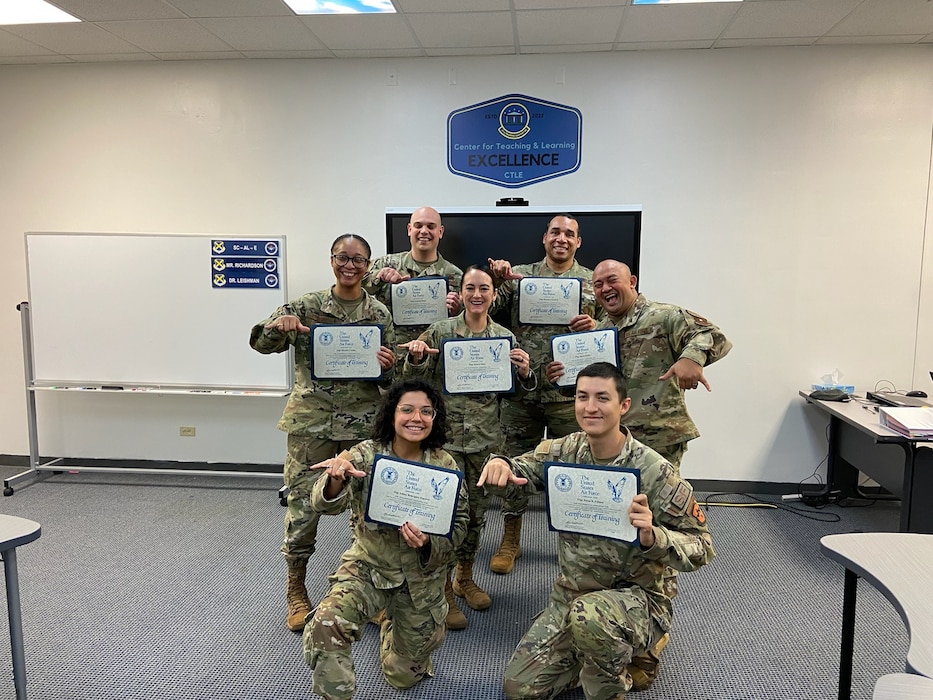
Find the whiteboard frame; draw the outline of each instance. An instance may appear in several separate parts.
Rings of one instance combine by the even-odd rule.
[[[56,232],[26,232],[25,241],[35,387],[121,386],[184,391],[195,387],[211,390],[290,392],[294,370],[291,352],[262,357],[248,346],[249,329],[287,301],[286,240],[284,236],[204,234]],[[279,243],[279,288],[214,288],[211,283],[210,241],[273,240]]]

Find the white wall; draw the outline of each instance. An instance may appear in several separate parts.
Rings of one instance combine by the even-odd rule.
[[[384,251],[383,212],[386,205],[489,206],[502,196],[523,196],[536,206],[639,203],[644,207],[641,288],[649,297],[688,306],[718,323],[736,345],[731,355],[707,371],[714,393],[692,392],[688,404],[704,436],[693,443],[683,469],[688,478],[790,482],[809,476],[825,454],[823,423],[797,398],[797,390],[837,367],[862,390],[883,379],[933,392],[927,370],[933,369],[933,251],[923,243],[930,202],[933,55],[929,46],[792,48],[508,57],[334,61],[237,61],[0,67],[0,237],[6,253],[1,259],[0,370],[0,454],[28,453],[19,316],[13,307],[26,295],[24,230],[185,232],[288,236],[290,296],[331,284],[325,249],[337,234],[351,230],[367,235],[377,253]],[[63,396],[44,391],[39,397],[41,452],[66,456],[262,462],[281,462],[285,438],[273,428],[284,401],[233,397]],[[513,191],[453,175],[446,168],[446,116],[455,109],[514,91],[574,106],[584,113],[582,167],[574,174]],[[127,314],[145,314],[147,289],[134,298],[103,302],[101,323],[116,323]],[[198,426],[198,438],[178,438],[181,424]],[[398,70],[398,86],[387,86],[386,69]]]

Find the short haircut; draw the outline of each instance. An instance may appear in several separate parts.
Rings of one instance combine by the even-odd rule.
[[[495,289],[495,278],[488,264],[484,263],[470,265],[465,270],[464,268],[461,280],[461,290],[463,287],[464,281],[469,272],[475,270],[482,272],[490,277]]]
[[[614,380],[618,395],[620,401],[624,401],[628,396],[624,377],[619,369],[610,363],[606,362],[597,362],[586,366],[577,374],[577,383],[581,377],[589,377],[610,379]]]
[[[569,213],[559,213],[552,216],[548,223],[548,230],[550,230],[550,221],[553,221],[554,218],[567,218],[577,223],[577,235],[580,235],[581,228],[580,223],[577,218],[573,215]]]
[[[446,408],[442,394],[432,385],[420,378],[410,378],[392,384],[387,391],[373,424],[372,437],[376,442],[389,446],[395,438],[394,418],[396,410],[403,395],[408,392],[424,392],[427,396],[437,414],[433,422],[431,431],[421,443],[422,449],[441,448],[447,442],[449,430],[448,426]]]
[[[368,258],[372,257],[371,247],[367,241],[360,235],[352,233],[344,233],[336,238],[332,244],[331,249],[330,248],[332,255],[340,242],[347,239],[356,239],[361,243],[366,250]]]

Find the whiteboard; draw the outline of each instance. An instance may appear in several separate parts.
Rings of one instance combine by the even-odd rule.
[[[249,347],[249,329],[286,302],[285,237],[240,238],[217,235],[26,233],[26,251],[34,385],[101,384],[124,386],[195,387],[267,390],[287,390],[292,384],[291,352],[263,356]],[[275,251],[274,262],[263,261],[277,276],[278,287],[269,288],[274,276],[247,286],[235,286],[250,280],[231,276],[234,260],[216,254],[225,250],[217,241],[234,242],[239,250],[249,241],[271,241],[267,250]],[[255,267],[255,263],[239,262],[237,268]],[[257,276],[259,269],[242,273]],[[228,270],[215,278],[218,268]]]

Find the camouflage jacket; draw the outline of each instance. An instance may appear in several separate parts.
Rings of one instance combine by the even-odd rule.
[[[700,435],[687,410],[684,395],[675,377],[663,382],[657,379],[679,359],[688,358],[706,366],[725,356],[733,346],[717,326],[697,314],[677,306],[651,301],[639,294],[634,304],[623,317],[615,322],[607,317],[598,326],[602,328],[615,326],[618,330],[621,369],[632,401],[630,410],[623,418],[623,422],[638,439],[651,446],[662,447],[687,441]]]
[[[330,502],[323,497],[328,478],[317,479],[312,489],[310,500],[313,511],[334,515],[350,507],[353,532],[352,543],[342,556],[341,563],[334,577],[337,581],[364,574],[379,589],[397,588],[407,581],[415,607],[419,609],[429,609],[443,600],[448,571],[454,560],[454,551],[465,535],[469,516],[466,480],[462,480],[451,538],[429,534],[429,544],[419,550],[409,547],[396,527],[365,521],[365,514],[375,454],[392,455],[391,447],[367,439],[341,454],[357,468],[367,473],[367,477],[350,479],[347,486]],[[433,449],[424,452],[421,463],[459,471],[453,457],[444,450]]]
[[[482,392],[482,387],[477,387],[478,393],[444,395],[450,429],[450,437],[445,449],[461,453],[487,452],[501,449],[503,437],[499,420],[498,393]],[[466,324],[464,312],[458,316],[431,324],[419,338],[432,348],[440,349],[444,338],[471,338],[508,337],[516,347],[515,337],[509,330],[489,319],[485,331],[475,336]],[[428,355],[421,364],[413,365],[406,356],[403,371],[404,377],[421,376],[442,391],[444,371],[441,353]],[[515,384],[517,394],[524,390],[516,375]]]
[[[263,327],[282,315],[296,315],[306,327],[315,324],[381,324],[383,328],[382,346],[394,347],[394,332],[389,313],[384,305],[364,291],[363,301],[350,315],[346,315],[343,308],[333,297],[332,288],[308,293],[280,307],[267,319],[251,328],[250,346],[264,354],[286,352],[293,345],[295,350],[295,384],[277,428],[291,434],[313,436],[336,441],[362,439],[368,436],[380,402],[379,385],[388,386],[395,374],[395,367],[385,371],[380,382],[357,380],[315,380],[311,377],[310,333],[286,332]]]
[[[506,310],[510,319],[510,325],[522,349],[530,354],[532,370],[537,374],[537,389],[526,393],[521,399],[534,403],[565,402],[574,398],[562,393],[546,380],[544,368],[552,359],[551,336],[571,332],[569,326],[520,325],[518,321],[519,306],[518,293],[520,280],[505,280],[497,288],[497,298],[494,302],[490,313],[495,314]],[[581,312],[598,320],[606,314],[596,303],[592,285],[592,271],[575,261],[569,270],[559,274],[554,272],[546,265],[546,258],[536,263],[517,266],[512,270],[525,276],[546,277],[579,278],[583,280]]]
[[[392,285],[376,279],[376,275],[382,268],[389,267],[413,278],[431,276],[446,277],[450,291],[459,292],[463,273],[458,267],[447,261],[438,252],[438,258],[434,263],[423,269],[414,260],[410,252],[388,254],[374,260],[363,280],[363,288],[392,310]],[[396,343],[401,344],[417,338],[428,327],[424,325],[401,325],[395,327]]]
[[[566,602],[583,593],[636,585],[646,590],[660,613],[670,613],[670,602],[663,592],[664,571],[667,566],[680,571],[694,571],[716,556],[705,523],[705,515],[695,499],[691,485],[677,476],[672,466],[654,451],[631,437],[630,432],[620,452],[610,465],[640,469],[641,492],[647,495],[654,522],[655,545],[647,549],[611,539],[564,532],[559,534],[559,572],[553,595]],[[514,472],[529,479],[528,491],[543,488],[544,464],[552,461],[586,465],[594,463],[586,434],[578,431],[565,437],[542,441],[535,450],[508,460]]]

